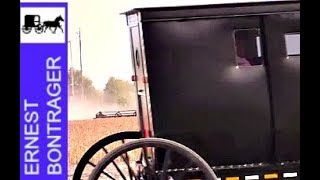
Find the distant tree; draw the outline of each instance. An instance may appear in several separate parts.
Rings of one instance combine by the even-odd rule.
[[[82,89],[82,82],[83,81],[84,97],[87,99],[95,101],[100,101],[98,100],[102,98],[102,92],[100,92],[97,90],[95,88],[92,83],[92,80],[85,76],[82,76],[83,80],[82,80],[81,79],[81,72],[80,70],[76,70],[72,68],[70,68],[68,73],[69,87],[69,96],[73,96],[78,98],[81,97]],[[72,84],[74,89],[72,93]],[[73,81],[72,79],[72,72],[73,74]]]
[[[117,79],[114,77],[110,77],[103,91],[104,95],[104,99],[105,101],[110,103],[111,102],[119,104],[121,106],[127,106],[132,104],[133,102],[132,103],[134,92],[135,90],[134,85],[129,82],[124,80]]]

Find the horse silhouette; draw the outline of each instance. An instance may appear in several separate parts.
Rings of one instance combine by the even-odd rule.
[[[63,31],[63,30],[60,24],[60,21],[64,21],[64,20],[61,16],[61,15],[57,17],[56,17],[54,21],[45,21],[43,22],[44,32],[46,32],[46,31],[49,27],[52,32],[52,33],[56,34],[55,33],[57,29],[57,28],[61,29],[62,33]],[[51,28],[55,28],[53,32]]]

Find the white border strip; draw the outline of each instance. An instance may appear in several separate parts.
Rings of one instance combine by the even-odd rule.
[[[259,180],[259,175],[251,175],[249,176],[245,176],[245,180]]]
[[[293,172],[295,173],[283,173],[283,176],[284,178],[297,177],[297,172]]]

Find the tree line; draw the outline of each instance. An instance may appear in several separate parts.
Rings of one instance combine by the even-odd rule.
[[[83,98],[87,101],[103,103],[108,104],[116,104],[120,106],[129,106],[135,103],[135,89],[134,84],[128,81],[123,80],[112,77],[106,80],[105,88],[101,91],[97,90],[93,85],[93,82],[87,76],[81,75],[81,71],[76,69],[70,68],[68,74],[69,89],[68,87],[69,98],[79,99]],[[83,97],[82,94],[82,82],[83,84]]]

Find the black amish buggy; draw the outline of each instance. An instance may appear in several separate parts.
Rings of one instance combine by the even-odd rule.
[[[266,1],[262,2],[222,3],[204,5],[138,8],[125,12],[131,39],[132,60],[134,71],[133,79],[137,90],[138,112],[140,132],[122,132],[105,137],[91,147],[84,155],[77,166],[73,179],[80,180],[83,176],[84,169],[90,166],[94,167],[89,179],[94,180],[102,178],[111,179],[181,179],[231,180],[264,179],[300,179],[300,6],[300,1]],[[90,160],[101,149],[106,154],[98,163]],[[124,143],[112,151],[108,151],[109,145],[117,141]]]
[[[25,15],[24,20],[24,24],[22,28],[22,30],[25,34],[29,34],[32,30],[33,27],[35,31],[35,32],[39,34],[43,32],[43,27],[40,21],[40,16],[38,15]]]

